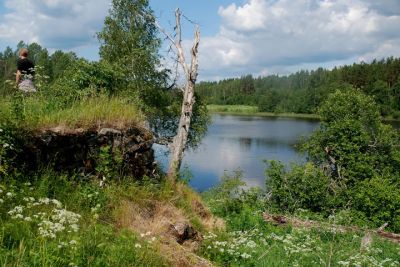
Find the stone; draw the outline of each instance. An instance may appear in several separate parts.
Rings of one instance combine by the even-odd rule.
[[[108,134],[115,135],[121,135],[122,133],[121,131],[111,128],[103,128],[97,133],[100,135],[110,135]]]
[[[199,239],[199,235],[198,233],[191,225],[186,222],[178,222],[170,225],[170,233],[175,237],[177,242],[181,244],[188,240],[197,240]]]
[[[88,130],[82,131],[82,129],[65,131],[55,128],[40,132],[31,133],[26,135],[24,140],[24,144],[21,151],[17,157],[18,166],[26,166],[26,169],[34,171],[44,165],[50,165],[56,170],[62,171],[75,170],[84,170],[89,173],[96,169],[96,161],[102,146],[110,146],[112,153],[122,153],[123,163],[122,170],[123,174],[137,178],[147,175],[152,177],[155,172],[156,167],[153,163],[155,159],[151,144],[152,136],[150,132],[142,128],[132,130],[128,129],[123,131],[110,128],[103,128],[99,131],[93,130]],[[132,140],[142,140],[142,143],[132,142]]]

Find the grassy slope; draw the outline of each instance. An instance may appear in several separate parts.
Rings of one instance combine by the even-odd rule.
[[[109,182],[104,187],[94,180],[82,182],[82,177],[76,176],[58,175],[48,171],[24,181],[1,182],[0,205],[0,266],[187,266],[198,264],[209,265],[206,261],[192,253],[194,243],[186,243],[182,246],[175,242],[167,230],[169,225],[179,221],[188,221],[205,236],[199,252],[201,256],[209,259],[217,266],[388,266],[398,266],[400,257],[400,246],[373,236],[371,244],[364,248],[360,245],[367,232],[341,233],[328,228],[314,229],[297,229],[290,227],[278,227],[263,221],[257,205],[245,205],[230,213],[225,218],[227,225],[225,231],[215,227],[215,217],[205,216],[198,208],[203,206],[200,197],[185,185],[179,183],[175,185],[150,181],[117,183]],[[54,225],[43,226],[44,221],[56,222],[54,215],[57,208],[54,198],[61,202],[59,208],[67,218],[63,224],[66,229],[56,232]],[[67,212],[79,214],[76,233],[71,226],[73,216]],[[55,238],[45,237],[41,228],[55,232]],[[232,207],[231,203],[216,201],[226,208]]]
[[[83,182],[81,176],[58,175],[47,171],[24,181],[0,182],[0,266],[173,266],[186,263],[190,260],[195,262],[202,259],[191,252],[190,247],[180,246],[168,232],[170,225],[179,221],[188,221],[199,230],[210,230],[213,223],[210,218],[199,214],[200,199],[197,194],[181,183],[174,185],[146,180],[139,182],[111,183],[102,186],[94,180]]]

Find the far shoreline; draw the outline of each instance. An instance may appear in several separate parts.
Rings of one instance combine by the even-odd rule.
[[[208,111],[212,114],[226,115],[245,116],[271,117],[292,118],[305,119],[316,120],[320,120],[320,116],[316,114],[292,113],[285,113],[263,112],[259,112],[257,106],[235,105],[207,105]],[[381,121],[399,123],[400,119],[388,118],[383,117]]]

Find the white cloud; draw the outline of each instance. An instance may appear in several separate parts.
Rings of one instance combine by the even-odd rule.
[[[79,47],[95,43],[95,33],[100,30],[103,23],[104,18],[107,14],[110,0],[5,0],[4,4],[7,10],[0,22],[0,39],[15,43],[21,40],[29,43],[36,42],[49,49],[66,49],[70,50]]]
[[[231,4],[227,8],[219,7],[219,14],[224,20],[225,25],[232,28],[237,30],[239,29],[247,31],[248,30],[255,30],[264,28],[265,24],[266,18],[262,12],[266,7],[265,1],[261,0],[254,0],[250,3],[247,3],[241,7],[237,7],[235,3]]]
[[[397,28],[400,23],[400,2],[391,0],[387,1],[357,0],[350,1],[342,0],[247,0],[241,7],[234,4],[219,8],[219,14],[223,20],[219,32],[216,36],[203,38],[200,47],[200,57],[201,79],[207,79],[217,76],[237,76],[249,73],[257,74],[272,73],[277,70],[281,73],[286,73],[294,68],[309,65],[329,66],[332,62],[339,63],[349,63],[355,59],[369,59],[373,57],[397,56],[400,49],[400,33]]]

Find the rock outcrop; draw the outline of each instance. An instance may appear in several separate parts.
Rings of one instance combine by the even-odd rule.
[[[77,170],[87,172],[91,172],[95,170],[98,160],[101,147],[108,147],[111,154],[119,156],[122,160],[122,168],[123,173],[135,177],[150,176],[155,172],[156,166],[154,159],[154,152],[152,148],[153,140],[152,134],[146,129],[138,127],[122,130],[110,128],[103,128],[96,130],[75,129],[73,130],[59,127],[38,132],[31,133],[26,136],[23,148],[17,159],[20,164],[31,170],[35,170],[41,166],[50,164],[56,170]]]

